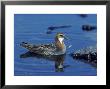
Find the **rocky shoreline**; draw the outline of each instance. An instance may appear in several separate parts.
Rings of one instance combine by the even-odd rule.
[[[78,50],[72,53],[71,52],[71,56],[75,59],[81,60],[87,62],[96,66],[97,64],[97,47],[95,46],[89,46],[89,47]]]

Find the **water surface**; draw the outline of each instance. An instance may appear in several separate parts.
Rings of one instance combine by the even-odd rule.
[[[88,46],[92,46],[96,45],[97,41],[97,31],[95,30],[87,32],[82,30],[82,25],[87,24],[97,25],[97,16],[94,14],[89,14],[87,17],[83,18],[78,15],[70,14],[15,14],[14,17],[14,75],[17,76],[60,76],[96,76],[97,74],[97,68],[93,66],[90,64],[72,58],[69,54],[77,50]],[[45,57],[37,55],[31,54],[25,49],[20,46],[20,44],[22,41],[27,42],[34,44],[44,44],[54,42],[54,38],[57,32],[62,32],[69,37],[69,40],[65,40],[65,43],[67,47],[67,54],[60,57]],[[54,30],[53,30],[51,34],[46,34],[48,27],[53,26],[63,26],[65,25],[70,26],[72,27],[65,28],[61,28]],[[60,64],[58,63],[63,63],[64,67],[63,69],[59,70],[56,66]],[[72,46],[69,48],[70,44]]]

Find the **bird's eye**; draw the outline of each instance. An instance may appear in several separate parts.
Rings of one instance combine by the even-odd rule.
[[[63,37],[62,33],[60,36]]]

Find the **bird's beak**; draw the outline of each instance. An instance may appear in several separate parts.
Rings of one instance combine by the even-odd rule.
[[[68,40],[69,38],[68,37],[64,35],[64,39]]]

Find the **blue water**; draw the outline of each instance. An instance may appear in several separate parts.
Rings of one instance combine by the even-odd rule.
[[[92,65],[79,60],[73,59],[69,54],[77,50],[88,46],[92,46],[96,45],[97,41],[97,31],[95,30],[87,32],[82,30],[81,27],[84,24],[90,24],[97,25],[97,15],[95,14],[88,14],[88,16],[83,18],[78,15],[74,14],[15,14],[14,17],[14,75],[17,76],[96,76],[97,74],[97,68],[93,66]],[[26,49],[21,47],[20,44],[22,41],[27,42],[34,44],[39,44],[43,43],[44,44],[53,42],[54,40],[55,35],[57,32],[61,32],[65,34],[69,39],[64,41],[67,47],[67,52],[65,57],[63,59],[62,57],[64,68],[60,71],[55,71],[57,70],[55,66],[56,65],[58,61],[56,61],[50,58],[39,57],[30,55],[27,56],[24,54],[29,51],[27,50]],[[71,27],[65,28],[61,28],[54,30],[53,30],[51,34],[46,34],[46,33],[48,29],[47,28],[51,26],[62,26],[64,25],[71,25]],[[24,58],[23,58],[19,56],[24,55],[26,56]],[[72,45],[73,46],[69,48],[70,45]]]

